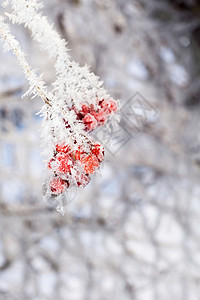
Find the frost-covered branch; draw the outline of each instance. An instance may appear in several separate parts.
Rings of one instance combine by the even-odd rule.
[[[25,95],[30,94],[37,95],[41,97],[46,104],[51,105],[49,102],[47,95],[47,90],[45,82],[42,79],[42,75],[38,76],[35,70],[31,68],[25,57],[25,55],[21,48],[19,43],[15,38],[10,32],[10,30],[9,25],[4,22],[4,18],[0,15],[0,33],[1,39],[4,43],[4,49],[7,50],[11,50],[17,58],[19,62],[19,63],[23,70],[26,77],[29,82],[30,86],[29,90],[27,91]]]
[[[71,60],[66,47],[66,43],[53,28],[53,26],[48,23],[47,18],[37,11],[43,7],[37,0],[9,0],[4,3],[5,6],[11,5],[13,12],[8,14],[6,14],[13,23],[23,24],[31,30],[34,41],[35,39],[40,45],[42,50],[47,50],[50,57],[56,58],[55,67],[57,78],[53,84],[54,90],[60,101],[64,102],[69,105],[73,102],[79,110],[81,107],[80,102],[90,103],[97,107],[97,103],[96,99],[110,99],[110,96],[102,86],[103,82],[99,81],[99,78],[94,73],[90,72],[88,66],[80,67],[79,64]]]
[[[43,153],[46,159],[46,169],[47,173],[45,194],[46,198],[53,197],[57,204],[57,209],[63,213],[63,194],[68,188],[75,187],[83,187],[89,183],[92,174],[98,170],[104,158],[104,150],[102,146],[91,139],[89,133],[99,126],[104,125],[117,109],[117,104],[110,96],[102,86],[103,84],[95,74],[90,72],[87,66],[82,67],[77,63],[71,60],[66,47],[66,43],[53,28],[42,14],[38,12],[42,5],[36,0],[8,0],[4,2],[4,7],[11,7],[12,13],[5,13],[13,23],[22,24],[31,30],[33,39],[39,42],[42,50],[47,50],[50,57],[55,58],[56,79],[52,86],[52,91],[47,95],[47,90],[41,76],[37,77],[35,71],[30,68],[21,49],[19,44],[9,32],[9,28],[2,19],[2,37],[5,42],[17,57],[29,81],[30,87],[28,93],[41,96],[45,103],[50,105],[44,105],[40,112],[43,116],[42,128],[41,133],[42,139]],[[4,30],[7,34],[3,34]]]

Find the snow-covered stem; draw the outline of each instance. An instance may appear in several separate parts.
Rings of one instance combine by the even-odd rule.
[[[42,79],[42,75],[38,76],[35,70],[30,66],[25,57],[25,55],[21,48],[19,43],[15,38],[10,32],[10,30],[9,25],[4,22],[4,18],[0,15],[0,33],[1,39],[4,43],[4,49],[7,50],[11,50],[18,60],[20,65],[21,66],[28,81],[29,81],[30,87],[27,93],[25,94],[28,94],[39,95],[46,104],[51,105],[47,96],[47,90],[45,84],[45,83]]]
[[[6,0],[4,3],[5,8],[8,5],[12,7],[12,13],[5,13],[13,23],[23,24],[31,30],[34,41],[35,40],[39,43],[42,49],[48,51],[50,57],[56,58],[55,67],[57,78],[53,84],[53,87],[60,102],[64,102],[67,105],[75,104],[77,108],[80,108],[80,102],[91,103],[96,107],[96,99],[111,99],[110,95],[105,90],[102,86],[103,82],[99,80],[98,76],[91,72],[90,72],[88,66],[80,67],[78,63],[72,61],[68,53],[67,44],[54,29],[52,25],[49,24],[46,17],[42,15],[39,11],[43,6],[38,0]]]
[[[47,18],[37,11],[43,7],[41,3],[36,0],[6,0],[3,6],[5,7],[7,6],[12,7],[13,11],[12,13],[5,13],[13,23],[24,24],[24,26],[29,28],[32,32],[33,38],[40,43],[42,49],[48,51],[50,56],[58,59],[65,65],[69,66],[70,61],[70,57],[67,52],[66,44],[67,44],[65,40],[61,38],[59,34],[53,29],[53,25],[48,24]],[[57,71],[61,71],[58,68]]]

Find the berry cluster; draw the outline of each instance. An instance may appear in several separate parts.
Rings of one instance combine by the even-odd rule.
[[[48,163],[48,167],[53,177],[50,182],[49,187],[51,195],[58,195],[64,192],[68,188],[73,186],[82,187],[86,186],[89,182],[91,176],[99,167],[104,158],[104,148],[100,144],[96,143],[89,143],[87,149],[81,146],[77,148],[75,140],[74,144],[74,148],[68,145],[64,144],[57,144],[55,147],[53,156]],[[102,126],[106,121],[111,114],[117,110],[117,103],[113,100],[106,100],[98,100],[95,108],[93,104],[88,105],[84,104],[81,105],[81,109],[78,111],[74,104],[72,108],[76,114],[77,120],[78,122],[82,122],[85,126],[85,131],[90,131],[94,130],[98,126]],[[72,129],[67,120],[63,119],[66,128],[72,133]]]
[[[90,146],[90,151],[86,152],[80,147],[76,150],[72,151],[69,146],[65,145],[57,145],[54,153],[54,157],[48,162],[48,168],[53,171],[54,177],[50,183],[50,190],[53,195],[58,195],[62,193],[71,186],[83,187],[89,183],[90,179],[90,175],[94,173],[98,169],[100,164],[104,158],[104,148],[100,144],[96,143]]]
[[[105,99],[98,101],[98,105],[96,110],[93,104],[92,104],[88,106],[86,104],[82,104],[81,110],[77,111],[77,110],[74,105],[73,108],[76,113],[78,121],[79,120],[83,122],[85,126],[85,130],[87,131],[91,131],[95,129],[98,126],[104,125],[109,115],[110,115],[117,110],[117,105],[115,101],[111,100],[103,100]]]

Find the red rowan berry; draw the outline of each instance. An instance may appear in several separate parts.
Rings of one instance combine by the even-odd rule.
[[[57,166],[56,171],[57,171],[64,174],[68,172],[70,172],[72,163],[71,162],[70,156],[69,155],[60,153],[61,154],[58,154],[56,158]]]
[[[83,121],[86,127],[86,129],[90,131],[95,129],[97,126],[97,121],[94,116],[89,113],[88,114],[87,113],[83,119]]]
[[[91,153],[95,155],[100,163],[101,162],[102,162],[104,158],[104,149],[100,144],[96,143],[93,147],[91,151]]]
[[[117,110],[117,105],[115,101],[111,100],[106,100],[108,101],[103,100],[101,103],[101,106],[107,114],[111,114],[109,113],[114,112]]]
[[[70,148],[68,145],[63,144],[61,145],[57,144],[56,147],[56,151],[60,153],[61,152],[68,153],[68,152]]]
[[[107,116],[104,110],[100,109],[102,110],[99,110],[99,112],[94,114],[95,119],[96,119],[99,126],[104,124],[106,120]]]
[[[89,107],[87,105],[83,104],[82,103],[82,107],[80,113],[83,113],[81,114],[86,115],[88,112],[89,114]]]
[[[48,163],[48,168],[51,169],[52,169],[52,164],[55,160],[53,157]]]
[[[88,174],[81,174],[80,178],[77,178],[77,186],[80,187],[84,187],[90,182],[90,178]]]
[[[81,156],[85,153],[84,152],[81,148],[81,146],[79,146],[77,150],[73,151],[70,155],[71,156],[73,160],[80,160]]]
[[[63,180],[60,178],[54,178],[50,183],[50,187],[52,194],[53,194],[57,195],[62,193],[66,190],[67,186],[67,183]]]
[[[99,167],[99,163],[95,155],[88,155],[90,156],[85,156],[80,159],[81,164],[83,165],[84,169],[87,174],[91,174],[94,173],[95,170]]]

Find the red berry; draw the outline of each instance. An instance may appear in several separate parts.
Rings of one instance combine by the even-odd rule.
[[[71,148],[67,145],[63,144],[61,145],[57,144],[56,147],[56,151],[60,153],[60,152],[63,153],[61,152],[67,153],[70,149]]]
[[[70,156],[71,156],[73,160],[80,160],[81,156],[85,153],[84,152],[81,148],[81,145],[80,147],[79,145],[78,150],[76,150],[72,152],[71,152]]]
[[[86,115],[88,112],[89,114],[89,107],[87,105],[83,104],[82,103],[82,107],[80,113],[83,113],[81,114]]]
[[[48,166],[51,169],[57,173],[65,174],[71,171],[72,162],[70,156],[68,154],[64,153],[60,152],[62,153],[58,153],[58,155],[54,158],[49,161]]]
[[[48,163],[48,168],[52,169],[52,164],[55,160],[53,157]]]
[[[117,105],[115,101],[111,100],[106,100],[108,101],[103,100],[101,103],[101,107],[103,108],[106,113],[110,114],[111,112],[115,112],[117,109]]]
[[[110,101],[110,109],[112,113],[112,111],[115,112],[116,111],[118,107],[117,108],[117,103],[115,101],[111,100]]]
[[[56,167],[58,172],[65,174],[65,173],[70,172],[71,168],[71,160],[69,156],[69,155],[62,153],[64,154],[60,153],[62,154],[58,154],[58,156],[56,158],[57,167]]]
[[[95,155],[100,163],[101,162],[102,162],[104,158],[104,149],[100,144],[96,143],[92,149],[91,153]]]
[[[86,114],[88,114],[90,111],[90,109],[87,105],[83,104],[82,103],[81,109],[79,112],[74,105],[72,108],[75,112],[77,116],[78,121],[79,120],[82,120]]]
[[[59,178],[54,178],[50,183],[50,187],[52,194],[58,195],[59,194],[63,193],[67,187],[67,183],[63,180]]]
[[[87,174],[91,174],[94,173],[95,170],[99,167],[99,163],[95,155],[88,155],[90,156],[85,156],[80,159],[81,164],[83,165],[84,169]]]
[[[97,121],[94,116],[89,113],[88,114],[87,113],[83,119],[83,121],[86,127],[86,129],[90,131],[95,129],[97,126]]]
[[[90,178],[89,175],[85,174],[81,174],[80,178],[77,178],[77,186],[80,187],[84,187],[90,182]]]
[[[107,115],[104,110],[100,109],[102,110],[99,110],[99,112],[94,114],[94,116],[98,123],[98,125],[103,125],[105,122],[107,118]]]
[[[95,112],[96,112],[93,104],[91,104],[89,109],[89,113],[93,115]]]

